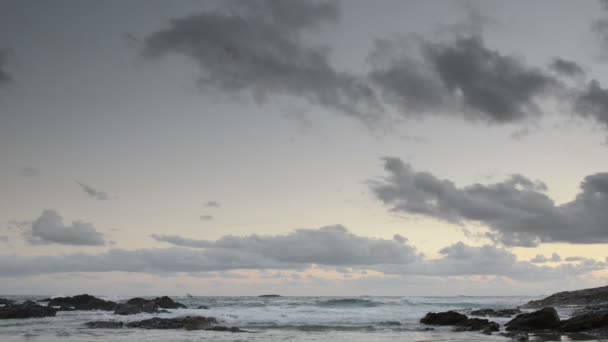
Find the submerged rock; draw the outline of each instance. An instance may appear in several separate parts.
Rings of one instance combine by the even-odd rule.
[[[251,331],[242,330],[236,327],[215,326],[214,326],[209,328],[207,328],[203,330],[212,331],[231,332],[236,333],[240,333],[249,332]]]
[[[473,316],[494,317],[509,317],[522,313],[522,311],[516,308],[512,309],[502,309],[498,310],[490,309],[484,309],[474,310],[469,313],[469,314]]]
[[[200,305],[202,306],[198,306],[197,309],[204,309],[208,310],[210,308],[204,305]]]
[[[171,309],[186,308],[186,306],[180,303],[174,301],[170,298],[165,296],[163,297],[158,297],[154,299],[146,299],[138,297],[133,298],[124,303],[118,304],[113,313],[120,315],[129,315],[143,313],[167,313],[167,310],[159,310],[163,308]]]
[[[468,318],[464,323],[459,323],[453,331],[481,331],[486,334],[490,335],[493,332],[499,331],[500,327],[498,323],[490,321],[486,319],[472,318]]]
[[[448,311],[446,312],[441,312],[437,313],[433,312],[427,313],[420,321],[420,323],[431,325],[457,325],[465,322],[469,319],[466,315],[453,311]]]
[[[77,310],[95,310],[112,311],[116,308],[117,303],[110,301],[106,301],[93,296],[86,294],[69,297],[61,297],[53,298],[46,304],[50,307],[71,307]]]
[[[158,297],[153,300],[160,308],[167,309],[172,309],[187,308],[187,306],[181,303],[173,301],[170,297],[166,296],[162,296],[164,297]]]
[[[217,320],[213,317],[193,316],[184,316],[186,317],[168,318],[160,318],[156,317],[140,321],[130,322],[126,324],[127,327],[132,328],[155,329],[175,329],[198,330],[204,330],[212,327],[213,324],[217,324]]]
[[[89,322],[85,323],[86,326],[90,328],[99,329],[112,329],[123,328],[124,324],[123,322],[117,321],[91,321],[93,322]]]
[[[507,331],[534,331],[559,328],[560,320],[556,310],[552,307],[547,307],[540,310],[529,313],[518,314],[514,319],[505,324]]]
[[[553,294],[543,299],[531,301],[524,305],[524,307],[531,308],[536,308],[550,306],[577,305],[594,305],[604,303],[608,303],[608,286],[593,288],[574,291],[566,291]]]
[[[34,318],[54,316],[56,315],[57,310],[53,308],[36,304],[36,303],[30,301],[20,304],[8,304],[0,308],[0,319],[15,319]]]
[[[273,294],[267,294],[258,296],[260,298],[275,298],[282,297],[281,295]]]

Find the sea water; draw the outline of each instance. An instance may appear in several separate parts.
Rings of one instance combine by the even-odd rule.
[[[477,332],[451,332],[452,327],[429,327],[419,323],[420,318],[429,312],[486,308],[513,308],[539,297],[475,297],[467,296],[445,297],[379,297],[375,296],[349,297],[285,297],[271,298],[249,297],[196,297],[188,296],[172,298],[187,305],[189,309],[171,310],[171,313],[122,316],[115,315],[111,312],[97,311],[59,311],[56,317],[28,319],[0,320],[0,341],[6,342],[105,341],[143,341],[147,342],[166,341],[184,342],[189,341],[329,341],[333,342],[382,341],[507,341],[511,340],[495,333],[491,337]],[[89,329],[83,323],[98,320],[117,320],[125,322],[156,317],[172,318],[185,315],[211,316],[217,318],[221,325],[240,328],[253,333],[237,333],[204,331],[124,329]],[[544,340],[567,341],[572,338],[565,336],[533,336],[531,340]],[[10,299],[21,300],[34,300],[43,298],[34,296],[6,297]],[[489,318],[503,325],[510,318]],[[566,310],[560,310],[560,317],[567,318],[570,312]],[[100,297],[105,299],[117,301],[129,298]],[[193,309],[204,305],[210,309]]]

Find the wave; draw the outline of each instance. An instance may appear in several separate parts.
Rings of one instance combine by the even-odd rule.
[[[333,307],[337,308],[350,307],[375,307],[380,306],[385,304],[383,303],[367,299],[347,298],[342,299],[334,299],[321,301],[316,304],[321,307]]]

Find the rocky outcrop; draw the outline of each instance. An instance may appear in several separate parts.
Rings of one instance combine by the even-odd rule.
[[[275,298],[282,297],[282,296],[275,294],[267,294],[258,296],[260,298]]]
[[[30,301],[20,304],[8,304],[0,308],[0,319],[13,319],[36,318],[54,316],[56,315],[57,310],[51,307],[42,306]]]
[[[187,308],[187,306],[181,303],[176,302],[171,299],[171,298],[167,296],[162,296],[164,297],[158,297],[153,300],[153,302],[157,304],[160,308],[167,309],[172,309]]]
[[[498,323],[490,321],[486,319],[473,318],[469,318],[465,315],[454,311],[446,311],[448,312],[428,313],[419,321],[423,324],[432,325],[451,325],[456,326],[453,331],[481,331],[482,333],[490,335],[493,331],[499,331],[500,327]]]
[[[175,329],[198,330],[202,330],[211,328],[213,324],[217,324],[217,320],[213,317],[193,316],[184,316],[186,317],[170,318],[160,318],[156,317],[140,321],[130,322],[125,325],[130,328],[155,329]]]
[[[53,298],[46,304],[50,307],[60,307],[73,308],[76,310],[95,310],[112,311],[116,308],[117,303],[110,301],[106,301],[93,296],[86,294],[69,297],[59,297]]]
[[[163,297],[158,297],[154,299],[146,299],[138,297],[130,299],[125,303],[118,304],[113,313],[120,315],[129,315],[143,313],[167,313],[167,310],[161,310],[161,308],[175,309],[180,308],[186,308],[186,306],[180,303],[174,301],[170,298],[165,296]]]
[[[149,319],[126,323],[119,321],[93,321],[85,323],[86,326],[93,329],[115,329],[130,328],[153,329],[176,329],[213,331],[238,333],[239,332],[250,332],[236,327],[229,327],[217,325],[217,321],[214,317],[192,316],[184,316],[186,317],[170,318],[160,318],[156,317]]]
[[[5,305],[14,304],[14,301],[3,298],[0,298],[0,305]]]
[[[602,328],[608,328],[608,311],[604,311],[602,312],[590,312],[575,316],[569,319],[562,322],[560,327],[562,331],[569,332],[582,332],[589,331]]]
[[[469,318],[463,323],[458,324],[457,327],[452,331],[480,331],[485,334],[489,335],[493,332],[498,332],[500,327],[498,323],[490,321],[486,319],[473,318]]]
[[[603,303],[608,303],[608,286],[593,288],[574,291],[566,291],[553,294],[543,299],[531,301],[523,306],[527,308],[537,308],[551,306],[578,305],[595,305]]]
[[[484,309],[474,310],[469,313],[469,314],[473,316],[492,317],[509,317],[522,313],[522,311],[516,308],[512,309],[502,309],[498,310],[490,309]]]
[[[86,326],[90,328],[97,329],[113,329],[122,328],[124,325],[124,323],[119,321],[91,321],[93,322],[89,322],[85,323]]]
[[[430,325],[456,325],[465,323],[469,319],[466,315],[453,311],[448,311],[446,312],[441,312],[437,313],[433,312],[427,313],[420,321],[420,323]]]
[[[513,319],[507,323],[505,325],[507,331],[535,331],[551,329],[557,329],[560,325],[560,319],[556,310],[552,307],[547,307],[540,310],[528,313],[519,314]]]

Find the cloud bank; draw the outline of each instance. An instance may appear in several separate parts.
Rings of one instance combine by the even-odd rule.
[[[108,200],[111,198],[110,197],[106,192],[92,188],[92,187],[78,181],[75,181],[81,188],[84,192],[86,194],[94,199],[102,201],[103,200]]]
[[[201,240],[172,236],[152,236],[158,241],[169,243],[178,247],[130,250],[114,249],[98,254],[86,254],[82,253],[31,257],[10,255],[0,255],[0,276],[7,277],[73,272],[112,272],[116,271],[159,274],[213,272],[236,270],[281,270],[302,271],[315,266],[342,272],[365,271],[372,270],[387,275],[401,276],[414,275],[437,277],[456,276],[497,275],[525,281],[544,280],[583,275],[606,268],[605,263],[587,259],[554,267],[538,266],[526,261],[518,261],[514,254],[502,248],[489,245],[475,247],[459,242],[442,249],[440,259],[429,259],[420,254],[403,236],[396,235],[391,239],[376,239],[355,235],[342,226],[337,225],[313,229],[300,229],[285,235],[224,236],[216,240]]]
[[[608,242],[608,233],[605,228],[608,223],[608,173],[599,173],[587,176],[581,183],[579,194],[570,202],[558,205],[543,192],[548,189],[544,183],[531,180],[521,175],[513,175],[505,181],[488,185],[474,184],[458,188],[451,180],[441,179],[430,173],[416,171],[408,164],[403,163],[399,158],[385,158],[384,168],[388,175],[385,179],[369,181],[371,188],[376,197],[394,212],[422,215],[458,224],[468,221],[478,222],[490,228],[489,238],[508,246],[517,246],[532,247],[540,243],[561,242],[590,244]]]

